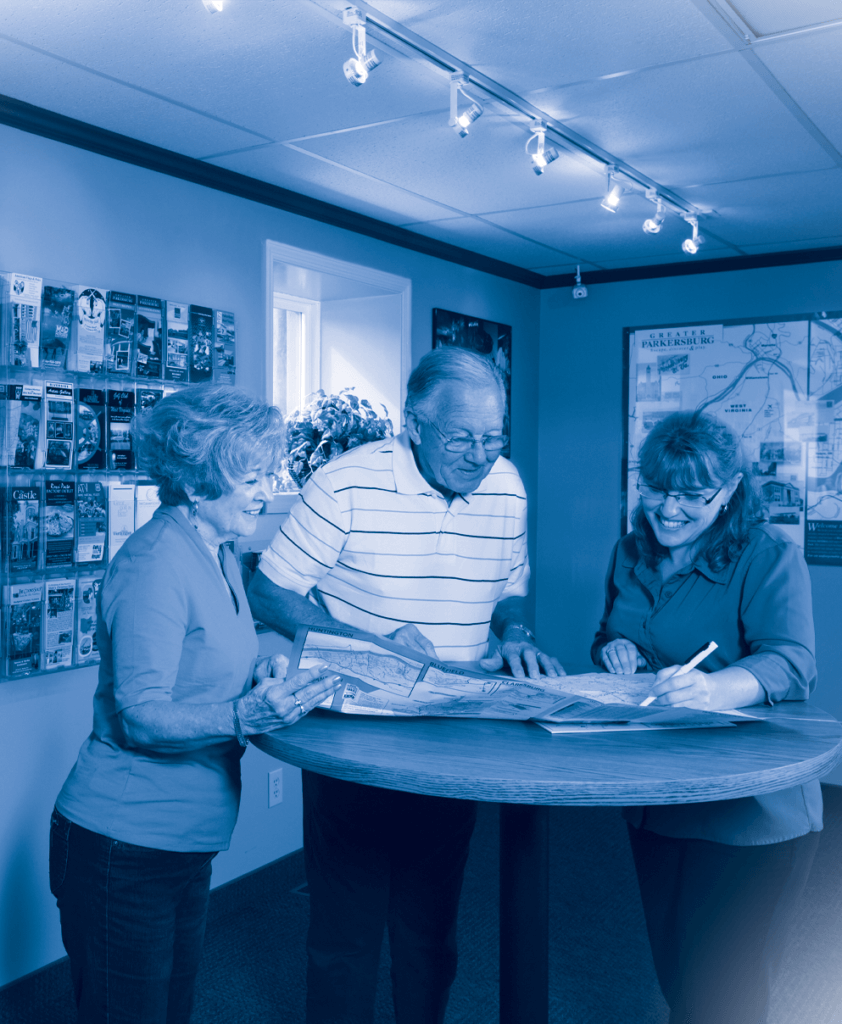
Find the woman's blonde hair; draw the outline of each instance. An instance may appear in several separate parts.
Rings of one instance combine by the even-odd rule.
[[[224,385],[207,384],[187,387],[163,399],[148,412],[138,415],[135,429],[139,465],[158,487],[161,504],[177,505],[189,502],[185,487],[189,486],[200,496],[213,500],[231,491],[240,477],[257,467],[276,471],[282,456],[284,431],[283,419],[280,411],[240,389]]]

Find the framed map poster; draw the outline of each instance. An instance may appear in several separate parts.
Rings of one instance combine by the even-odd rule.
[[[442,309],[433,308],[433,348],[449,345],[466,348],[492,359],[503,376],[506,385],[507,409],[504,430],[511,437],[510,415],[511,411],[511,384],[512,328],[507,325]],[[505,457],[510,458],[510,441],[501,453]]]
[[[735,427],[752,459],[770,522],[783,528],[804,551],[807,563],[842,566],[842,312],[822,312],[758,320],[731,320],[716,324],[676,324],[624,329],[624,418],[626,435],[624,447],[622,533],[630,529],[630,515],[636,504],[638,452],[652,426],[673,411],[702,409]]]

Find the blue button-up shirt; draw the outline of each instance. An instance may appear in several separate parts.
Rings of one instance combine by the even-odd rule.
[[[749,541],[736,561],[717,571],[702,557],[666,580],[645,564],[632,533],[621,539],[614,549],[607,574],[605,610],[591,651],[594,662],[601,665],[601,650],[608,641],[623,637],[635,643],[653,671],[683,662],[708,641],[715,640],[719,646],[701,668],[710,672],[736,664],[752,673],[763,688],[769,702],[807,699],[816,683],[815,646],[809,574],[800,550],[776,527],[763,524],[751,530]],[[733,800],[684,805],[629,808],[623,813],[633,824],[667,836],[706,839],[732,845],[758,845],[791,839],[822,828],[822,801],[817,781],[775,793]]]

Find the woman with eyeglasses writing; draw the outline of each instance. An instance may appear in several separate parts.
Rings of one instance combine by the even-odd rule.
[[[733,430],[703,412],[677,412],[665,418],[650,433],[640,449],[639,502],[632,519],[634,529],[615,546],[607,575],[605,609],[592,649],[593,661],[614,673],[655,672],[655,704],[713,710],[808,698],[816,682],[810,580],[801,552],[780,528],[764,523],[751,468]],[[654,961],[663,993],[671,1008],[670,1024],[762,1024],[766,1019],[770,982],[822,828],[822,799],[818,781],[784,791],[732,800],[670,806],[636,807],[625,809]],[[699,668],[677,677],[676,670],[710,639],[719,647]]]

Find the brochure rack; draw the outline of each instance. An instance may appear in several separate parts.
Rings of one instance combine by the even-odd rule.
[[[235,314],[207,307],[11,272],[0,272],[0,593],[2,597],[2,631],[0,635],[0,681],[97,663],[96,598],[107,564],[134,529],[148,521],[158,504],[156,489],[136,467],[132,430],[138,419],[167,394],[199,382],[235,383]]]

